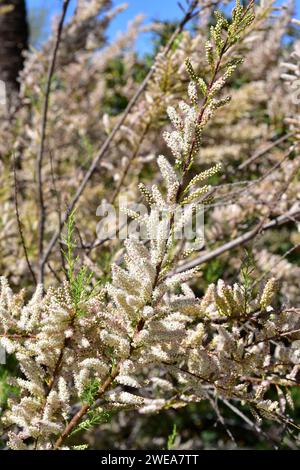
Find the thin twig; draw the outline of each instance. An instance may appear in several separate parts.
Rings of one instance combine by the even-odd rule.
[[[39,213],[38,234],[38,250],[39,264],[38,281],[43,284],[44,278],[44,274],[45,262],[43,261],[44,247],[44,232],[46,217],[46,211],[43,190],[43,179],[42,172],[46,133],[50,94],[51,90],[51,84],[55,66],[57,54],[62,34],[63,26],[70,0],[64,0],[61,17],[59,22],[55,41],[51,60],[49,64],[45,93],[42,115],[41,126],[39,151],[38,152],[36,163],[37,184],[38,192]]]
[[[256,152],[249,158],[245,161],[239,165],[238,169],[241,170],[258,159],[259,158],[267,153],[275,147],[282,143],[286,140],[295,135],[294,131],[289,133],[279,138],[275,141],[268,144],[262,149]]]
[[[59,276],[56,271],[51,265],[48,261],[47,266],[52,274],[53,274],[54,278],[58,281],[59,284],[62,284],[62,280]]]
[[[90,409],[91,405],[87,404],[83,404],[79,411],[75,414],[71,420],[66,426],[64,430],[57,440],[54,446],[54,449],[57,450],[59,449],[65,440],[71,433],[85,415]],[[119,367],[117,366],[114,370],[111,375],[107,377],[100,389],[98,395],[100,397],[109,389],[112,383],[117,376],[119,372]]]
[[[255,431],[258,436],[262,435],[264,437],[269,441],[273,448],[275,447],[277,449],[277,446],[278,445],[274,446],[274,444],[270,442],[270,436],[269,436],[255,423],[250,420],[247,416],[231,403],[226,399],[219,397],[222,402],[238,416],[251,428]]]
[[[36,335],[26,334],[0,334],[0,338],[7,338],[13,340],[19,340],[36,339]]]
[[[61,217],[62,213],[61,206],[61,200],[59,192],[57,188],[55,174],[54,170],[54,166],[53,155],[51,149],[49,151],[50,158],[51,172],[51,176],[53,189],[57,203],[58,222],[59,228],[61,224]],[[65,272],[66,280],[67,278],[67,273],[64,253],[63,246],[63,245],[60,241],[60,251],[61,261],[64,274]],[[52,272],[52,270],[49,263],[47,263],[47,264],[51,271]],[[54,274],[56,278],[57,277],[54,272],[52,273]]]
[[[300,329],[298,328],[296,329],[294,329],[280,333],[276,333],[276,334],[269,337],[264,338],[253,342],[246,345],[245,348],[249,348],[257,345],[261,343],[263,343],[267,341],[270,341],[278,339],[282,337],[292,335],[300,332]]]
[[[144,139],[148,132],[151,125],[151,119],[146,125],[143,130],[140,136],[135,149],[130,158],[129,158],[118,184],[109,201],[111,203],[109,204],[114,204],[120,192],[125,180],[128,173],[133,162],[137,157],[141,146],[144,140]]]
[[[215,412],[218,420],[225,430],[231,441],[232,441],[236,448],[237,448],[237,443],[231,431],[228,427],[223,416],[222,415],[218,405],[218,397],[216,396],[214,397],[212,393],[211,395],[208,391],[208,399],[211,405],[211,406]]]
[[[175,270],[176,273],[184,272],[183,271],[197,267],[206,262],[211,260],[225,252],[230,250],[238,246],[242,245],[256,237],[258,234],[262,233],[266,230],[274,227],[274,225],[281,225],[290,222],[292,217],[297,217],[300,213],[300,203],[298,202],[286,213],[280,216],[268,223],[265,223],[267,219],[270,215],[273,209],[287,189],[294,175],[292,175],[285,186],[277,195],[274,201],[270,205],[268,212],[253,229],[243,234],[235,239],[228,242],[214,250],[206,254],[180,266],[180,267]],[[167,275],[170,276],[174,273],[172,272]]]
[[[275,163],[268,171],[258,178],[254,180],[250,180],[242,183],[246,185],[246,187],[230,192],[226,194],[222,194],[218,199],[223,201],[206,205],[206,208],[218,207],[226,205],[231,205],[233,200],[238,196],[244,195],[250,193],[250,189],[254,186],[257,185],[265,180],[274,173],[277,169],[281,167],[291,154],[295,150],[299,144],[296,144],[290,148],[283,156],[280,161]],[[221,185],[214,188],[216,190],[226,187],[226,185]],[[233,186],[233,183],[230,183],[229,185]]]
[[[232,249],[242,245],[253,239],[257,235],[259,231],[264,232],[278,226],[280,226],[290,222],[290,216],[296,217],[300,215],[300,204],[296,204],[293,210],[282,215],[261,226],[261,222],[253,229],[249,231],[213,250],[188,262],[183,264],[177,268],[175,272],[180,273],[186,270],[194,268],[214,259],[224,253]],[[170,275],[174,275],[173,271]]]
[[[276,259],[276,260],[272,267],[270,268],[266,271],[257,279],[255,281],[253,284],[253,288],[254,287],[258,284],[269,274],[277,267],[277,270],[280,262],[286,258],[292,253],[299,248],[300,248],[300,243],[298,243],[288,250],[278,259]]]
[[[17,220],[18,228],[18,229],[25,257],[28,268],[30,272],[35,285],[37,285],[37,282],[36,277],[30,262],[26,245],[20,215],[19,211],[18,198],[18,184],[16,170],[16,164],[15,155],[13,155],[13,162],[14,184],[14,188],[15,210]]]

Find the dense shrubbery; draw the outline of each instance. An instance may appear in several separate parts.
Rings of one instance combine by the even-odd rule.
[[[124,7],[112,9],[110,0],[80,1],[72,19],[44,45],[42,50],[29,53],[21,79],[22,91],[19,105],[9,117],[1,116],[1,155],[0,274],[0,341],[7,353],[7,364],[1,368],[2,444],[15,449],[66,449],[86,445],[92,448],[192,448],[279,447],[296,449],[299,445],[299,373],[300,369],[299,246],[299,126],[297,94],[300,63],[299,45],[291,25],[292,10],[286,5],[276,10],[274,0],[251,2],[243,7],[238,0],[228,17],[228,2],[188,1],[182,24],[149,25],[156,35],[157,56],[142,59],[134,54],[134,40],[144,29],[141,18],[136,18],[113,44],[106,43],[105,32],[112,18]],[[145,214],[132,207],[123,210],[145,236],[143,241],[133,236],[102,239],[96,231],[100,204],[104,201],[116,210],[124,197],[130,203],[143,202],[148,210]],[[176,239],[176,234],[197,216],[200,206],[205,211],[205,241],[201,231],[191,239]],[[165,418],[159,431],[156,424],[162,414]]]

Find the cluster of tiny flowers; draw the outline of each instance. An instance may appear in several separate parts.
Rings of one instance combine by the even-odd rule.
[[[69,294],[68,286],[57,290],[50,290],[44,298],[40,287],[26,305],[20,294],[14,296],[5,279],[1,279],[0,310],[1,344],[10,354],[14,352],[20,364],[21,376],[11,381],[20,388],[20,396],[11,401],[4,420],[12,429],[9,433],[9,444],[12,449],[32,448],[47,449],[54,437],[63,431],[65,420],[71,417],[72,406],[84,398],[86,391],[93,382],[100,388],[113,374],[114,380],[102,398],[101,409],[129,407],[138,408],[143,413],[157,411],[168,406],[206,399],[213,390],[221,396],[247,402],[255,408],[259,416],[281,419],[277,401],[267,401],[264,397],[272,383],[281,384],[286,393],[300,367],[300,356],[292,353],[282,340],[291,333],[290,340],[297,342],[297,331],[300,327],[300,316],[287,311],[270,308],[274,293],[274,279],[268,281],[261,295],[250,299],[246,289],[240,285],[228,286],[222,281],[210,286],[202,299],[197,298],[185,281],[196,274],[188,272],[172,276],[156,285],[156,268],[152,260],[153,252],[138,241],[128,240],[126,244],[126,268],[112,266],[113,281],[107,287],[109,302],[105,303],[95,297],[82,304],[82,314],[76,317]],[[122,390],[122,386],[130,387],[135,393]],[[143,390],[144,386],[147,391],[146,399]],[[264,383],[263,393],[259,386]]]

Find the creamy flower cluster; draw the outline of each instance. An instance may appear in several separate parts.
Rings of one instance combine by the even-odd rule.
[[[9,446],[14,449],[36,448],[41,449],[51,448],[52,440],[62,432],[65,423],[73,414],[87,387],[96,380],[100,387],[110,376],[116,366],[115,380],[101,397],[101,409],[139,408],[142,413],[157,411],[167,407],[206,399],[212,391],[220,396],[247,402],[256,409],[258,415],[279,420],[282,412],[276,400],[264,400],[267,392],[275,382],[287,396],[300,368],[299,339],[300,315],[271,307],[275,292],[273,279],[269,280],[260,296],[251,299],[243,285],[226,286],[223,281],[210,286],[203,299],[198,299],[184,281],[188,277],[185,273],[166,280],[154,289],[155,269],[151,260],[151,252],[138,241],[127,241],[126,269],[113,266],[113,280],[107,289],[110,300],[107,304],[97,297],[82,304],[84,314],[75,317],[67,285],[60,289],[49,291],[43,299],[40,286],[29,302],[25,303],[22,294],[13,295],[5,279],[1,280],[0,303],[1,345],[10,354],[14,353],[20,365],[21,375],[12,381],[20,390],[20,396],[11,401],[3,422],[11,427]],[[289,338],[292,348],[287,346],[284,339]]]

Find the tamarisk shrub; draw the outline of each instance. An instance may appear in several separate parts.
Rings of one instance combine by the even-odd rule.
[[[139,189],[149,209],[146,215],[126,210],[147,234],[147,244],[131,236],[125,242],[125,254],[120,263],[111,265],[111,282],[93,292],[86,289],[90,279],[85,267],[75,274],[72,267],[72,239],[67,237],[68,280],[58,287],[49,287],[44,295],[44,287],[39,285],[29,302],[25,300],[25,292],[13,293],[6,278],[1,278],[0,299],[0,344],[17,359],[21,373],[10,381],[20,389],[19,395],[11,399],[2,421],[8,436],[8,445],[13,449],[67,449],[71,447],[70,438],[74,432],[102,423],[111,411],[136,410],[143,414],[184,406],[216,396],[247,405],[258,420],[269,419],[297,427],[287,414],[286,407],[292,405],[290,390],[297,381],[299,367],[300,311],[279,306],[276,300],[277,282],[271,277],[260,293],[242,283],[230,285],[221,280],[210,285],[202,297],[197,297],[188,283],[202,273],[198,267],[177,273],[182,248],[174,236],[187,220],[174,217],[177,207],[188,206],[191,218],[199,206],[209,202],[212,188],[205,182],[222,171],[220,163],[192,176],[191,170],[200,152],[203,132],[219,109],[228,104],[230,99],[221,93],[243,59],[234,55],[234,47],[254,20],[253,1],[244,9],[237,0],[230,22],[219,10],[205,46],[209,80],[200,76],[188,57],[184,63],[188,74],[188,102],[180,100],[177,106],[168,106],[167,111],[173,129],[162,134],[171,156],[158,155],[157,162],[163,181],[163,186],[140,184]],[[69,219],[68,234],[74,233],[74,216]],[[157,212],[165,214],[162,219],[157,219]],[[187,243],[185,254],[191,254]]]

